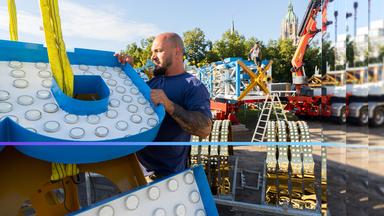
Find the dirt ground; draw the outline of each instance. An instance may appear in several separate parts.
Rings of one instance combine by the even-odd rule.
[[[307,120],[310,130],[311,140],[319,142],[326,140],[329,143],[333,143],[337,145],[327,146],[327,189],[328,215],[350,215],[354,216],[375,215],[384,215],[384,132],[383,128],[375,128],[361,127],[353,125],[338,125],[331,122],[322,122],[314,120]],[[234,154],[230,159],[230,164],[234,165],[234,159],[238,157],[238,168],[249,173],[244,175],[245,179],[243,179],[247,184],[255,187],[258,189],[236,189],[234,199],[239,202],[243,203],[260,204],[262,199],[263,192],[258,175],[264,176],[263,170],[266,156],[266,146],[260,143],[253,143],[253,146],[234,146]],[[105,179],[101,177],[94,177],[93,182],[94,188],[92,201],[102,200],[118,193],[117,188]],[[276,213],[268,213],[254,209],[252,210],[238,206],[234,207],[217,204],[220,216],[229,216],[280,215]],[[253,128],[249,129],[242,125],[232,126],[233,141],[238,142],[249,142],[253,134]],[[313,150],[315,165],[315,173],[318,173],[321,167],[320,146],[314,146]],[[82,206],[87,206],[86,200],[85,185],[79,185],[79,195]],[[318,175],[314,185],[319,185]],[[81,184],[84,184],[84,179],[80,179]],[[221,197],[221,199],[228,199],[228,197]],[[242,182],[239,178],[237,182]]]
[[[310,130],[311,139],[318,142],[325,140],[336,145],[327,147],[327,189],[328,215],[350,215],[354,216],[375,215],[384,215],[384,142],[382,141],[384,137],[384,132],[383,128],[376,128],[360,127],[352,125],[338,125],[331,122],[321,122],[314,120],[307,120]],[[230,164],[234,165],[234,158],[238,157],[238,169],[247,170],[251,172],[263,170],[266,156],[266,146],[262,144],[255,143],[251,146],[234,146],[234,156],[231,157]],[[217,204],[220,216],[229,216],[280,215],[275,213],[268,213],[253,209],[223,205]],[[237,189],[234,199],[239,202],[246,203],[257,204],[261,203],[262,190],[260,184],[258,190],[250,189]],[[237,125],[232,127],[233,141],[238,142],[249,142],[254,131],[247,128],[243,125]],[[320,166],[320,146],[314,146],[313,150],[315,165],[315,173],[319,172]],[[96,188],[100,197],[96,197],[97,200],[102,200],[111,195],[111,191],[115,191],[115,189],[102,187],[104,188]],[[255,174],[245,175],[245,180],[248,184],[253,183],[256,187],[258,181]],[[100,182],[101,186],[110,184]],[[219,199],[229,199],[224,196]],[[261,171],[258,175],[264,175]]]
[[[336,145],[327,147],[327,189],[328,211],[328,215],[384,215],[384,132],[383,128],[371,128],[358,126],[350,124],[344,125],[339,125],[332,122],[321,122],[317,120],[307,120],[310,130],[312,141],[332,143]],[[262,155],[263,150],[265,153],[265,146],[255,144],[255,146],[240,146],[234,147],[234,155],[246,159],[242,161],[242,167],[254,167],[261,161],[256,159],[266,160]],[[254,130],[249,130],[243,125],[237,125],[232,127],[233,135],[233,141],[250,141]],[[250,212],[244,209],[218,205],[220,215],[269,215],[264,213]],[[314,147],[314,157],[315,163],[320,160],[320,147]],[[255,197],[241,200],[247,202],[256,203]]]

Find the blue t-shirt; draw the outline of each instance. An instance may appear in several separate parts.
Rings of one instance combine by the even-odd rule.
[[[193,75],[186,73],[174,76],[161,76],[155,77],[148,82],[148,85],[153,89],[162,89],[170,100],[174,103],[189,111],[198,111],[210,118],[213,118],[210,109],[210,96],[205,86]],[[190,146],[148,146],[137,153],[137,155],[141,163],[149,170],[161,175],[167,175],[184,170],[186,167]],[[191,135],[182,129],[178,123],[167,113],[160,127],[158,134],[154,141],[157,142],[189,142]]]

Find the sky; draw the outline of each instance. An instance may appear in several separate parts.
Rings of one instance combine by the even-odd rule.
[[[62,30],[67,49],[82,48],[116,51],[125,49],[126,45],[162,32],[175,32],[181,34],[196,27],[201,28],[205,33],[207,39],[214,41],[220,39],[223,32],[229,29],[233,19],[235,23],[235,29],[248,38],[254,37],[267,43],[271,39],[275,40],[279,38],[281,22],[286,13],[289,0],[238,0],[234,1],[224,0],[195,0],[191,1],[169,0],[139,0],[112,0],[108,1],[86,0],[79,1],[71,0],[59,0],[60,15],[62,23]],[[15,0],[17,9],[20,41],[39,43],[45,43],[43,34],[38,0]],[[329,7],[330,20],[334,19],[333,12],[336,8],[339,12],[338,25],[338,34],[345,32],[347,24],[350,25],[349,29],[353,32],[353,19],[345,20],[345,14],[346,10],[353,12],[353,0],[334,0]],[[7,0],[0,0],[0,39],[9,39]],[[359,4],[358,13],[358,26],[367,26],[367,16],[368,0],[357,0]],[[300,25],[309,0],[292,0],[294,11],[298,17]],[[384,0],[372,0],[372,20],[384,19],[384,15],[380,13],[379,8],[384,8]],[[329,29],[330,37],[333,38],[334,28],[332,25]]]

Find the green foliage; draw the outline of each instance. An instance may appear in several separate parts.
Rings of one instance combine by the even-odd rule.
[[[354,48],[355,46],[353,40],[352,42],[351,37],[349,34],[346,39],[346,60],[348,64],[349,67],[354,67],[354,61],[355,53]]]
[[[297,47],[294,45],[292,40],[271,40],[266,45],[254,37],[248,39],[243,35],[236,31],[232,33],[230,30],[226,31],[219,40],[212,42],[205,38],[205,33],[199,27],[183,33],[183,37],[186,54],[186,58],[190,64],[199,67],[230,57],[240,57],[244,59],[248,59],[248,53],[255,43],[259,42],[261,49],[260,57],[263,59],[273,60],[273,76],[274,82],[291,82],[291,61]],[[124,52],[134,57],[135,61],[135,67],[142,67],[151,56],[151,46],[155,37],[150,37],[141,41],[140,45],[133,43],[129,44]],[[303,60],[306,73],[309,78],[315,71],[316,67],[320,68],[321,64],[321,54],[319,46],[315,44],[308,47]],[[329,55],[334,52],[329,41],[323,47],[322,53],[328,58],[326,60],[332,65],[334,65],[334,55]]]
[[[126,50],[122,52],[133,57],[134,59],[134,67],[140,67],[144,66],[147,60],[151,58],[151,47],[155,37],[151,36],[151,37],[144,39],[142,39],[139,47],[135,42],[128,45],[127,46]]]
[[[294,54],[297,48],[291,39],[280,40],[281,39],[277,41],[273,40],[269,41],[268,45],[262,49],[263,57],[261,58],[266,59],[273,60],[273,72],[272,76],[274,82],[292,82],[292,77],[290,72],[292,67],[291,61]],[[308,77],[312,76],[314,74],[316,67],[320,69],[321,61],[320,52],[320,48],[316,45],[309,46],[306,51],[303,59],[305,72]]]
[[[369,57],[370,55],[369,59],[369,63],[383,63],[384,59],[384,46],[380,46],[378,50],[378,55],[374,56],[375,55],[371,52],[370,54],[368,51]],[[369,49],[370,50],[372,50],[371,46]]]
[[[330,67],[330,70],[335,70],[336,66],[335,55],[336,54],[335,51],[334,47],[331,45],[331,41],[323,40],[322,43],[321,62],[321,71],[325,72],[327,68],[327,63]]]
[[[293,44],[293,42],[290,38],[286,40],[279,40],[278,43],[277,52],[278,50],[277,56],[274,57],[273,72],[273,77],[275,77],[275,79],[279,79],[278,82],[291,82],[292,80],[290,71],[292,67],[291,62],[293,56],[295,52],[296,48]]]
[[[308,78],[314,75],[316,68],[320,70],[322,65],[321,59],[321,49],[317,44],[313,44],[313,45],[308,47],[306,53],[305,51],[304,59],[303,59],[305,71]]]
[[[258,38],[253,37],[249,38],[249,39],[245,41],[246,50],[249,52],[257,42],[262,46],[263,46],[262,42],[258,40],[256,39]]]
[[[291,75],[290,71],[291,67],[291,60],[294,54],[296,48],[293,44],[293,41],[289,39],[285,40],[281,40],[275,41],[273,40],[269,41],[268,45],[262,50],[263,56],[262,58],[265,59],[273,60],[272,71],[273,82],[291,82]]]
[[[224,32],[221,39],[217,41],[213,44],[213,52],[217,54],[218,57],[222,60],[229,57],[239,57],[246,58],[248,51],[245,43],[246,41],[245,37],[242,35],[240,35],[236,30],[233,34],[229,29],[228,31]]]
[[[207,54],[210,50],[209,50],[211,43],[205,39],[205,35],[203,31],[199,28],[195,28],[195,29],[183,33],[183,38],[184,42],[186,59],[190,62],[189,63],[196,66],[202,61],[206,58]]]

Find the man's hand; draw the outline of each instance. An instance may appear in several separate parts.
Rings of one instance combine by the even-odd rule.
[[[152,89],[151,92],[150,96],[152,101],[156,106],[160,104],[164,105],[165,110],[171,115],[173,114],[174,106],[173,107],[173,102],[169,100],[167,96],[166,95],[163,90],[159,89]]]
[[[126,54],[121,53],[117,53],[113,55],[116,57],[117,57],[117,58],[120,64],[121,63],[123,65],[127,63],[131,65],[133,68],[134,63],[134,59],[133,57]]]

